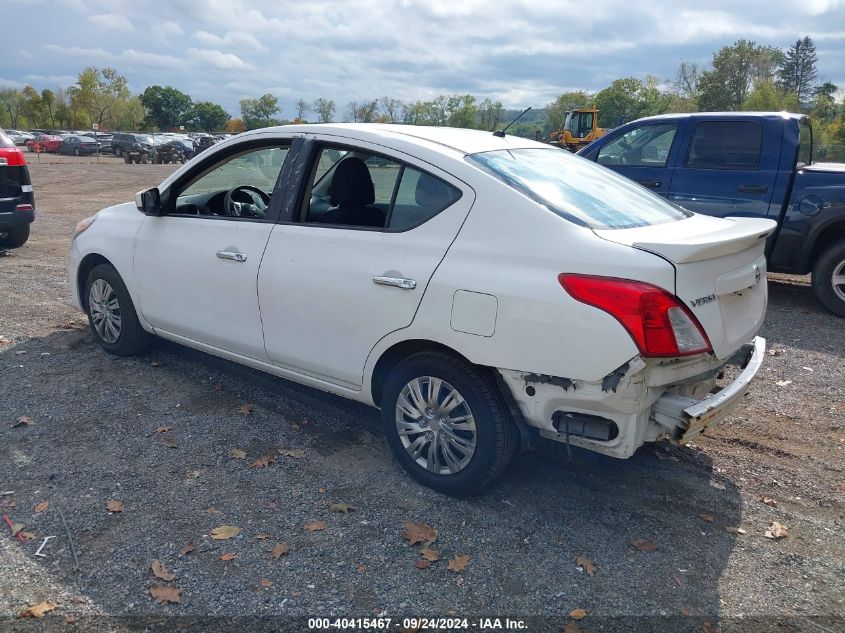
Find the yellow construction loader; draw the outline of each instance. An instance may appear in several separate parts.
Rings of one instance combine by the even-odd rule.
[[[567,112],[563,129],[551,134],[549,142],[554,145],[575,152],[606,133],[606,129],[598,127],[597,121],[598,111],[594,105],[589,108],[579,108]]]

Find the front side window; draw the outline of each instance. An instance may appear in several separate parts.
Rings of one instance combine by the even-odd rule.
[[[701,169],[738,170],[758,170],[762,144],[762,128],[759,123],[750,121],[703,121],[697,122],[686,160],[686,167]]]
[[[321,224],[343,227],[367,228],[373,230],[402,231],[412,229],[433,217],[460,198],[460,191],[436,177],[392,159],[362,151],[323,146],[319,151],[314,164],[310,195],[306,196],[303,219],[307,223]]]
[[[508,185],[540,203],[559,215],[577,224],[595,229],[619,229],[659,224],[683,219],[693,214],[674,205],[630,180],[589,160],[572,155],[564,150],[551,149],[526,149],[500,150],[470,155],[469,160]]]
[[[643,125],[630,130],[626,133],[602,146],[597,157],[597,162],[602,165],[609,166],[654,167],[665,167],[677,128],[677,123],[664,123],[666,124]]]
[[[176,198],[174,214],[191,215],[260,219],[264,218],[288,151],[287,145],[255,148],[230,155],[195,178],[182,189]]]

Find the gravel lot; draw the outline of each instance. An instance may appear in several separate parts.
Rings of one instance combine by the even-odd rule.
[[[76,222],[108,204],[129,200],[135,191],[157,184],[174,166],[126,165],[114,159],[43,158],[31,166],[39,214],[29,243],[0,260],[0,507],[35,537],[21,544],[0,524],[0,630],[31,630],[44,623],[81,630],[307,630],[307,617],[523,617],[527,630],[663,630],[696,631],[774,630],[845,631],[845,459],[845,322],[822,311],[804,278],[777,276],[770,280],[770,309],[764,329],[770,352],[753,392],[730,419],[691,447],[647,446],[630,460],[619,461],[576,450],[570,463],[560,445],[518,456],[500,482],[481,496],[456,501],[415,485],[394,462],[380,432],[374,410],[164,342],[140,358],[114,359],[98,349],[82,315],[69,306],[64,267],[69,235]],[[434,526],[439,557],[428,569],[417,569],[422,544],[412,546],[399,535],[408,520]],[[21,611],[44,600],[59,606],[38,623],[17,617]],[[178,587],[181,602],[159,605],[149,596],[152,586]],[[240,534],[225,541],[211,538],[217,526],[238,526]],[[774,521],[788,527],[788,536],[774,541],[764,536]],[[176,579],[158,580],[150,569],[159,560]],[[456,554],[470,557],[461,573],[446,568]],[[72,535],[79,566],[76,571],[61,513]],[[595,564],[593,576],[576,567],[576,556]],[[654,551],[641,551],[630,544],[640,538],[655,544]],[[577,608],[588,612],[575,628],[570,613]],[[287,542],[288,553],[273,559],[270,550]],[[335,502],[355,507],[348,513],[330,511]],[[46,536],[54,536],[40,558],[34,555]],[[109,500],[122,502],[122,512],[108,512]],[[269,455],[276,461],[262,468],[260,458]],[[35,423],[13,426],[22,415]]]

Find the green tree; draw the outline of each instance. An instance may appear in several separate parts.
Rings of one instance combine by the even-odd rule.
[[[21,114],[26,117],[29,127],[40,127],[45,124],[44,107],[40,94],[31,86],[27,85],[21,92],[21,96],[23,100],[21,107]]]
[[[759,45],[754,42],[742,39],[729,46],[724,47],[714,54],[712,68],[700,74],[698,84],[698,106],[701,111],[740,110],[756,82],[772,79],[783,60],[783,53],[772,47]]]
[[[145,89],[140,96],[140,102],[147,111],[145,121],[148,126],[164,131],[176,128],[180,125],[193,105],[191,97],[170,86],[153,85]]]
[[[225,130],[224,129],[231,116],[220,105],[206,101],[195,103],[183,120],[187,129],[193,131],[217,132]]]
[[[321,97],[316,99],[313,104],[313,110],[318,114],[320,123],[332,123],[335,112],[335,101],[327,99]]]
[[[19,90],[11,88],[0,88],[0,105],[4,111],[8,114],[8,120],[11,128],[18,128],[19,119],[22,113],[24,103],[24,99],[22,94]]]
[[[87,113],[87,125],[95,123],[101,126],[110,111],[118,101],[127,99],[129,95],[126,78],[119,74],[115,69],[107,67],[101,70],[94,67],[88,67],[81,72],[75,85],[67,90],[75,104],[76,110]]]
[[[475,128],[478,110],[475,97],[466,93],[465,95],[454,95],[449,97],[447,101],[448,115],[448,125],[452,127],[463,128]]]
[[[270,126],[275,123],[274,116],[281,111],[278,105],[278,99],[273,95],[268,93],[256,99],[247,98],[240,101],[240,107],[243,121],[247,129],[253,129]]]
[[[47,114],[47,120],[51,128],[56,128],[56,123],[54,113],[56,105],[56,96],[51,89],[43,89],[41,93],[41,101]]]
[[[795,93],[783,93],[773,80],[767,79],[758,82],[748,96],[743,104],[741,109],[747,111],[796,111],[798,107],[798,101]]]
[[[590,92],[580,91],[569,91],[561,94],[551,103],[547,107],[547,119],[545,132],[555,132],[563,128],[565,121],[566,113],[575,109],[589,107],[592,103],[595,97]],[[486,129],[491,129],[486,126],[482,126]]]
[[[499,100],[493,101],[488,97],[481,101],[478,106],[478,113],[479,119],[478,123],[479,129],[490,131],[495,130],[502,118],[504,111],[503,105]]]
[[[303,99],[299,99],[296,104],[297,112],[297,122],[304,122],[304,118],[306,114],[310,109],[308,103]]]
[[[803,38],[799,39],[786,51],[782,66],[779,71],[780,84],[784,92],[796,94],[799,102],[803,102],[810,96],[812,85],[817,75],[817,56],[814,43],[808,35]]]
[[[347,107],[347,118],[353,122],[358,122],[369,123],[374,122],[378,109],[378,100],[374,99],[364,102],[358,102],[354,101],[349,103]]]
[[[380,106],[385,118],[388,123],[395,123],[400,116],[404,104],[401,100],[385,96],[380,99]]]
[[[645,81],[632,77],[615,80],[609,86],[598,93],[595,98],[595,104],[599,111],[599,126],[604,127],[610,127],[645,116],[662,113],[668,110],[670,102],[669,95],[660,91],[657,79],[653,76],[648,76]]]

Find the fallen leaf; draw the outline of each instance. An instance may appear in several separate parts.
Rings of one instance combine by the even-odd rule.
[[[247,455],[246,451],[238,448],[234,448],[229,450],[229,455],[231,458],[240,460],[244,459]]]
[[[367,568],[365,564],[359,564],[358,568],[357,568],[359,573],[363,573],[362,574],[366,572]]]
[[[420,554],[423,559],[433,562],[439,560],[439,552],[435,550],[428,548],[424,548],[420,550]]]
[[[176,578],[175,574],[169,571],[163,563],[160,560],[156,559],[151,563],[151,570],[153,574],[158,578],[165,581],[171,581]]]
[[[312,532],[317,531],[324,530],[327,526],[326,521],[316,521],[307,523],[303,526],[305,530]]]
[[[778,503],[774,499],[767,497],[764,495],[760,495],[759,500],[766,505],[770,506],[771,507],[777,507]]]
[[[263,579],[260,579],[259,583],[262,587],[267,588],[271,586],[273,584],[272,581],[266,578],[261,578]]]
[[[740,527],[734,526],[727,526],[724,528],[726,532],[736,534],[743,535],[747,533],[746,530]]]
[[[674,581],[677,585],[679,587],[683,587],[685,583],[684,580],[683,576],[680,574],[676,573],[671,576]]]
[[[248,403],[242,405],[238,407],[238,411],[243,415],[249,416],[253,411],[254,405]]]
[[[702,633],[718,633],[718,629],[714,625],[708,621],[704,621],[701,629]]]
[[[0,336],[0,345],[9,345],[13,342],[11,340],[4,336]]]
[[[273,500],[272,500],[267,503],[268,508],[273,509],[277,509],[278,505],[277,501]]]
[[[470,555],[456,555],[451,559],[450,559],[446,569],[457,573],[462,571],[466,568],[470,561]]]
[[[792,384],[792,380],[782,380],[776,382],[776,385],[782,387]]]
[[[682,615],[686,617],[689,616],[690,612],[690,611],[689,607],[683,607],[681,610]]]
[[[413,521],[404,521],[405,530],[399,535],[413,545],[420,543],[430,544],[436,541],[438,533],[437,530],[426,524],[411,522]]]
[[[698,515],[702,520],[708,523],[712,523],[714,522],[716,518],[713,514],[702,513]]]
[[[68,624],[72,625],[77,623],[75,616],[69,615],[65,617],[64,621],[67,625]]]
[[[783,354],[785,350],[781,349],[772,349],[768,351],[768,355],[773,356],[778,356]]]
[[[636,549],[643,552],[651,552],[656,550],[657,548],[656,544],[648,540],[644,539],[636,539],[631,541],[630,540],[630,545]]]
[[[166,433],[170,431],[174,427],[170,426],[159,426],[154,429],[153,433]]]
[[[139,389],[137,390],[135,390],[133,395],[137,397],[140,396],[144,395],[145,392],[143,390]]]
[[[35,539],[36,535],[34,532],[30,532],[21,530],[18,534],[18,537],[23,539],[26,540],[31,540]]]
[[[295,459],[300,459],[305,457],[305,453],[303,449],[280,448],[278,451],[283,456]]]
[[[162,442],[165,447],[174,449],[179,447],[177,441],[173,436],[165,433],[162,437]]]
[[[187,544],[180,550],[180,556],[185,556],[189,553],[195,550],[195,546],[193,542],[191,542]]]
[[[25,526],[24,524],[15,522],[10,522],[4,514],[4,519],[6,519],[11,531],[13,537],[15,536],[23,530]]]
[[[319,488],[318,491],[321,494],[325,494],[327,492],[327,488]]]
[[[329,503],[329,511],[337,513],[348,513],[357,509],[349,504],[343,503]]]
[[[222,392],[223,390],[223,385],[219,383],[213,385],[213,390],[216,392]]]
[[[57,608],[56,604],[49,602],[41,602],[20,612],[19,617],[24,618],[30,618],[41,619],[48,612]]]
[[[578,608],[570,612],[569,615],[572,618],[579,621],[586,617],[587,613],[584,609]]]
[[[106,507],[109,512],[115,513],[119,513],[124,511],[124,504],[120,501],[111,499],[106,502]]]
[[[16,421],[16,422],[12,424],[12,428],[23,426],[30,426],[36,424],[35,420],[28,416],[20,416]]]
[[[764,536],[767,538],[777,540],[777,539],[786,538],[788,535],[788,528],[784,525],[774,520],[768,530],[765,531]]]
[[[228,552],[223,554],[219,557],[219,560],[224,561],[229,561],[233,560],[236,556],[236,553],[232,552]]]
[[[241,530],[240,528],[233,526],[228,526],[225,525],[214,528],[211,532],[211,538],[214,540],[227,540],[238,536]]]
[[[255,460],[250,464],[250,468],[258,469],[259,468],[266,468],[275,463],[277,458],[271,453],[269,453]]]
[[[259,540],[265,540],[271,537],[271,535],[263,532],[261,533],[256,534],[255,538]]]
[[[149,592],[153,599],[163,605],[169,602],[172,603],[181,603],[180,594],[182,590],[181,588],[170,586],[160,586],[154,585],[149,588]]]
[[[150,364],[151,367],[158,367],[162,365],[162,362],[158,361],[152,361]]]
[[[563,629],[563,633],[582,633],[581,630],[576,622],[569,622],[564,625]]]
[[[49,505],[49,501],[44,501],[37,504],[34,509],[35,513],[39,513],[43,512],[47,509]]]
[[[594,576],[596,567],[594,563],[588,558],[581,556],[575,557],[576,566],[580,567],[586,572],[588,576]]]
[[[278,559],[282,556],[287,555],[289,551],[289,546],[286,542],[282,542],[275,545],[269,552],[272,559]]]
[[[428,569],[432,566],[432,562],[428,560],[423,559],[419,559],[415,561],[414,566],[415,568],[423,570],[424,569]]]

